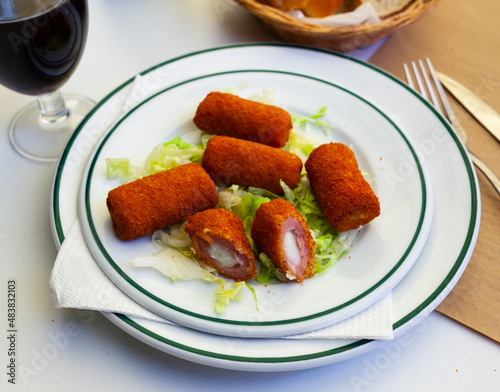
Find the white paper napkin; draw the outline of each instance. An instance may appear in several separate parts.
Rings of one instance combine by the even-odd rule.
[[[359,6],[351,12],[341,13],[322,18],[317,18],[307,17],[300,11],[296,10],[289,13],[291,15],[308,23],[330,28],[338,28],[368,24],[375,24],[380,22],[380,19],[375,9],[371,3],[367,2]]]
[[[88,309],[104,312],[113,312],[163,323],[171,323],[171,322],[147,310],[126,295],[111,282],[96,263],[86,244],[81,231],[80,224],[76,220],[65,239],[58,253],[50,278],[50,285],[52,292],[52,303],[55,308],[65,308]],[[291,339],[325,339],[348,338],[361,339],[365,338],[376,339],[393,339],[392,318],[392,300],[390,294],[363,312],[335,325],[305,334],[283,337]]]

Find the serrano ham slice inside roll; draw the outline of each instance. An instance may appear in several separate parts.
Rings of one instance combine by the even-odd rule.
[[[282,199],[275,199],[261,205],[257,210],[251,229],[251,236],[258,248],[269,256],[275,265],[286,273],[288,278],[292,280],[295,279],[300,283],[305,278],[314,276],[315,243],[307,227],[306,221],[303,217],[291,203]]]
[[[256,276],[258,272],[255,265],[255,259],[251,249],[251,245],[245,233],[243,222],[233,213],[224,209],[209,209],[189,217],[186,231],[190,236],[194,250],[204,264],[212,267],[225,276],[236,281],[247,281],[252,279]]]

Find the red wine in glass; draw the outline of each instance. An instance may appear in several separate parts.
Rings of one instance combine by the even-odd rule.
[[[0,84],[19,93],[38,96],[38,107],[35,103],[25,108],[25,112],[17,115],[9,133],[11,141],[18,152],[30,158],[45,161],[55,160],[69,137],[84,115],[90,110],[94,103],[82,97],[70,96],[66,105],[58,89],[71,77],[79,62],[86,42],[88,27],[88,10],[86,0],[10,0],[0,2]],[[35,128],[44,132],[44,136],[29,129],[35,120],[38,123]],[[35,151],[42,148],[54,151]]]

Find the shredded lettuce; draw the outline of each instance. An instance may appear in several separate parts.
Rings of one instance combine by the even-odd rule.
[[[277,268],[272,261],[265,253],[261,252],[258,257],[262,264],[259,271],[259,275],[255,278],[259,283],[266,284],[272,281],[276,276],[276,272]]]
[[[197,148],[203,150],[203,151],[206,149],[208,141],[211,140],[209,139],[213,137],[216,135],[208,134],[202,134],[201,138],[201,142],[196,144]]]
[[[255,290],[248,282],[244,282],[247,288],[250,290],[253,295],[255,302],[256,306],[256,310],[259,311],[258,302],[258,300],[257,295]]]
[[[251,192],[250,188],[244,188],[237,185],[233,185],[218,193],[218,206],[235,213],[243,222],[246,235],[250,243],[252,251],[257,256],[258,252],[250,233],[253,220],[255,218],[255,214],[259,206],[264,203],[270,201],[270,198],[261,196],[262,189],[257,188],[253,188],[256,193]],[[271,193],[272,197],[277,197],[277,196]]]
[[[228,93],[235,95],[238,95],[242,89],[246,88],[247,87],[249,83],[247,82],[242,82],[236,85],[231,85],[224,88],[222,88],[218,90],[219,92]]]
[[[343,255],[347,252],[357,235],[358,230],[350,230],[352,231],[337,233],[327,233],[315,238],[316,243],[315,274],[322,274],[335,264],[340,258]],[[314,238],[314,231],[313,236]]]
[[[255,94],[249,98],[251,100],[270,105],[276,105],[275,94],[276,92],[274,88],[265,88],[267,89],[263,89],[261,93],[259,93]]]
[[[285,272],[278,268],[267,255],[262,251],[258,256],[258,258],[262,264],[259,271],[259,275],[255,278],[259,283],[266,284],[271,282],[272,280],[277,279],[285,283],[288,280]]]
[[[192,244],[189,234],[185,230],[186,225],[187,227],[187,222],[188,221],[172,225],[167,228],[166,231],[160,230],[153,233],[152,240],[153,246],[160,251],[164,249],[168,246],[183,250],[190,249]]]
[[[203,280],[220,284],[225,284],[224,279],[220,278],[215,274],[215,270],[195,261],[191,258],[184,255],[177,250],[171,247],[165,247],[165,249],[150,256],[141,256],[133,259],[132,264],[134,267],[149,268],[155,269],[167,277],[173,282],[191,280]]]
[[[296,155],[305,163],[308,157],[315,147],[319,144],[316,139],[316,138],[309,134],[296,128],[293,128],[290,133],[288,141],[285,145],[284,149]],[[302,174],[305,174],[305,168],[303,168]]]
[[[113,159],[109,158],[106,158],[107,168],[107,179],[121,178],[123,184],[134,181],[146,175],[145,171],[141,167],[131,164],[129,158],[117,158]]]
[[[145,165],[145,170],[148,175],[176,167],[186,163],[195,162],[200,162],[204,151],[204,149],[192,146],[184,141],[178,134],[175,138],[168,142],[159,145],[155,147],[147,159]]]
[[[304,129],[308,130],[308,125],[313,125],[322,129],[328,135],[330,135],[331,128],[332,130],[334,125],[322,119],[325,114],[327,110],[327,106],[323,106],[315,113],[309,116],[305,116],[296,114],[292,117],[292,122],[297,126]]]
[[[317,138],[311,133],[310,128],[311,126],[315,126],[324,130],[327,135],[334,126],[322,118],[325,114],[327,107],[322,107],[318,112],[310,116],[306,116],[295,114],[292,118],[293,127],[290,133],[288,140],[283,149],[297,155],[302,161],[304,164],[312,151],[320,144]],[[302,175],[306,174],[305,167],[302,170]]]
[[[226,307],[230,302],[231,300],[238,301],[242,299],[242,289],[246,287],[251,291],[254,297],[256,304],[256,309],[259,310],[257,302],[257,298],[255,290],[252,286],[245,282],[236,282],[231,284],[229,289],[224,286],[220,286],[215,295],[217,301],[215,307],[217,313],[223,313]]]
[[[194,162],[200,163],[204,151],[206,147],[206,140],[204,145],[197,146],[193,146],[186,142],[178,135],[170,141],[157,145],[152,151],[146,161],[143,168],[131,164],[129,158],[106,158],[107,168],[107,179],[121,178],[122,184],[128,183],[148,175],[173,168],[187,163]]]
[[[223,313],[226,307],[232,299],[236,301],[241,300],[242,296],[241,291],[243,287],[246,287],[245,282],[236,282],[238,283],[233,283],[229,289],[226,289],[224,285],[220,286],[215,295],[217,301],[215,307],[217,313]]]

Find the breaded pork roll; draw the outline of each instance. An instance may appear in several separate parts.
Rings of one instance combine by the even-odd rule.
[[[359,169],[354,153],[348,146],[339,143],[324,144],[313,150],[305,164],[308,178],[312,189],[323,211],[325,218],[336,231],[345,231],[358,228],[368,223],[380,214],[380,204],[377,197]]]
[[[303,165],[301,159],[294,154],[280,149],[271,147],[258,143],[222,136],[215,136],[209,140],[202,159],[202,166],[214,181],[230,185],[234,184],[244,186],[251,186],[265,189],[280,195],[284,193],[280,185],[281,179],[292,189],[297,187]]]
[[[245,233],[243,222],[233,213],[224,209],[209,209],[189,217],[186,231],[190,236],[193,248],[204,264],[212,267],[225,276],[236,281],[247,281],[252,279],[256,276],[258,271],[255,266],[255,259],[251,249],[251,245]]]
[[[147,176],[127,184],[117,187],[109,192],[106,203],[112,220],[113,228],[117,236],[123,240],[132,240],[144,236],[171,225],[185,220],[191,215],[209,208],[213,208],[218,202],[215,184],[199,163],[191,163]]]
[[[244,99],[230,93],[212,92],[199,104],[193,121],[200,130],[212,134],[234,137],[261,143],[274,147],[283,147],[287,142],[292,125],[291,117],[289,113],[278,107]]]
[[[259,250],[267,254],[276,266],[283,270],[289,278],[294,278],[300,283],[305,278],[314,276],[315,243],[307,227],[306,221],[303,217],[291,203],[282,199],[276,199],[260,205],[256,212],[255,218],[252,223],[251,232],[251,236]]]

